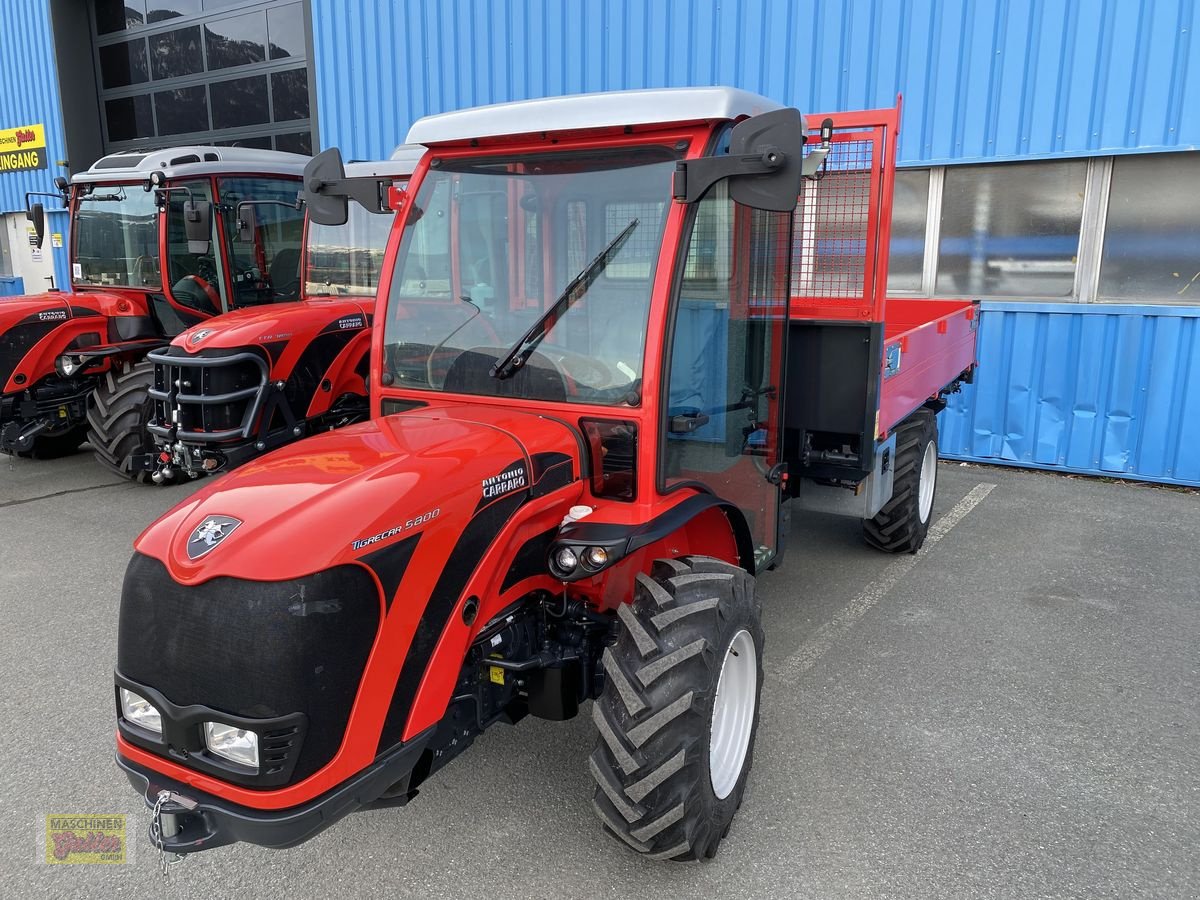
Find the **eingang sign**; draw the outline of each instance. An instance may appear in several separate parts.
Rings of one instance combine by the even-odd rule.
[[[48,168],[44,124],[35,124],[0,130],[0,173]]]

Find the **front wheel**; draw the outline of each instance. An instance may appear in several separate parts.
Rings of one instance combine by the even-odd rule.
[[[597,785],[593,804],[606,830],[639,853],[655,859],[692,860],[713,858],[742,800],[752,761],[762,679],[763,636],[753,577],[742,569],[709,557],[655,561],[651,576],[639,574],[633,603],[617,610],[622,626],[618,642],[603,653],[606,684],[592,711],[599,735],[589,766]]]
[[[154,378],[154,364],[148,360],[120,363],[105,374],[93,393],[88,415],[88,440],[92,447],[97,461],[107,469],[125,478],[147,484],[151,479],[151,472],[133,468],[133,457],[138,454],[153,452],[155,448],[153,437],[146,428],[153,411],[153,405],[148,393]]]
[[[936,489],[937,467],[937,416],[929,409],[920,409],[896,427],[896,447],[892,496],[874,518],[864,521],[864,536],[869,544],[884,551],[916,553],[924,543],[930,524]]]

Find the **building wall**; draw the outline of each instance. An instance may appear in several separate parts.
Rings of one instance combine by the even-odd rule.
[[[47,211],[46,237],[40,261],[36,260],[25,236],[25,192],[54,192],[53,177],[67,173],[56,162],[66,158],[65,145],[48,0],[6,0],[0,13],[0,76],[0,129],[42,123],[46,129],[48,169],[17,172],[0,172],[0,239],[8,239],[14,275],[23,276],[26,289],[36,291],[50,287],[49,276],[59,286],[70,284],[66,249],[56,250],[51,247],[51,233],[62,233],[65,246],[68,217],[65,212],[55,212],[56,200],[48,197],[35,198],[45,204]]]
[[[1197,60],[1200,6],[1191,0],[721,0],[358,0],[312,0],[320,130],[323,145],[340,145],[348,158],[380,158],[402,139],[410,123],[421,115],[485,103],[583,91],[731,83],[813,112],[890,106],[902,91],[904,106],[899,153],[901,165],[1106,154],[1200,147],[1200,64]]]

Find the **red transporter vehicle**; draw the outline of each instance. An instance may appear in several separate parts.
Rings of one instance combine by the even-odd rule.
[[[123,587],[116,679],[118,763],[155,811],[151,830],[160,848],[185,854],[238,841],[292,847],[363,805],[400,805],[487,726],[531,715],[566,720],[588,699],[599,736],[589,762],[602,826],[641,855],[680,860],[712,857],[738,809],[751,765],[762,675],[763,637],[754,580],[779,564],[791,508],[837,490],[856,503],[872,544],[915,552],[929,526],[936,476],[936,410],[973,368],[975,307],[967,301],[884,301],[898,110],[813,117],[732,88],[697,88],[570,96],[467,110],[418,120],[407,138],[429,149],[413,176],[388,248],[372,352],[372,420],[293,444],[250,463],[182,502],[139,536]],[[343,221],[352,188],[333,149],[313,159],[304,182],[313,221]]]
[[[71,290],[0,300],[0,451],[47,457],[72,452],[87,438],[100,462],[120,475],[133,476],[132,456],[148,443],[141,415],[153,370],[145,355],[183,330],[237,306],[296,299],[302,213],[282,218],[269,243],[255,245],[255,260],[246,262],[230,248],[231,220],[211,210],[230,210],[237,201],[294,201],[307,157],[287,153],[240,148],[189,146],[162,150],[122,152],[101,158],[89,171],[57,181],[71,210]],[[34,203],[28,212],[40,239],[45,227],[43,206]]]
[[[361,188],[363,203],[354,205],[345,225],[306,224],[304,257],[296,272],[301,302],[242,308],[183,331],[168,347],[148,355],[155,367],[145,425],[155,444],[151,451],[135,457],[134,466],[157,484],[223,471],[266,451],[309,434],[368,418],[367,387],[371,318],[392,217],[388,202],[410,175],[425,148],[400,145],[388,161],[352,163],[346,168]],[[236,234],[230,250],[251,267],[261,246],[268,244],[278,216],[290,216],[296,204],[261,201],[243,201],[230,211]]]

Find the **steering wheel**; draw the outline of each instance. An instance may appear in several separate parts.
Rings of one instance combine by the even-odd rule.
[[[197,302],[184,304],[200,310],[200,303],[205,299],[210,303],[214,314],[219,314],[221,310],[221,300],[218,291],[206,280],[198,275],[187,275],[176,282],[172,288],[172,292],[177,295],[185,295]]]
[[[585,388],[599,391],[615,386],[615,378],[612,370],[604,361],[557,347],[543,345],[539,349],[541,353],[550,359],[567,378],[567,383],[575,388],[572,393],[578,393],[577,385],[581,385]]]

